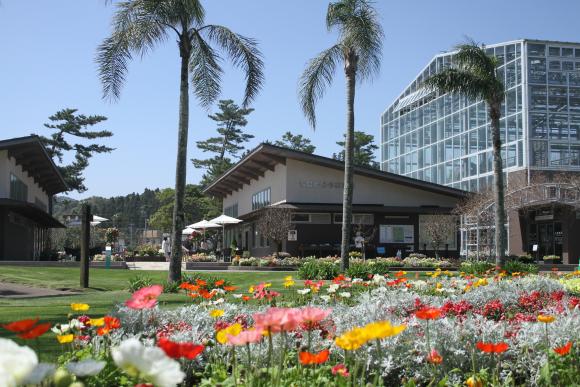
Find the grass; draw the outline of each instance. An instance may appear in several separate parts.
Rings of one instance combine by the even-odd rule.
[[[71,312],[69,304],[81,302],[90,304],[90,310],[86,313],[92,317],[100,317],[110,312],[115,304],[124,302],[131,294],[128,290],[129,279],[138,275],[150,277],[154,283],[163,283],[167,278],[167,271],[141,271],[90,269],[90,289],[79,289],[79,268],[26,268],[5,266],[0,269],[0,282],[6,282],[51,289],[66,289],[79,290],[81,294],[70,296],[21,299],[0,299],[0,324],[27,318],[40,318],[41,322],[60,323],[66,321],[67,314]],[[277,289],[283,288],[282,283],[285,276],[293,273],[278,272],[207,272],[205,274],[225,279],[240,287],[240,291],[247,292],[248,286],[262,282],[271,282],[273,287]],[[44,361],[60,353],[60,348],[52,334],[46,334],[35,342],[26,342],[40,353]],[[188,301],[184,294],[164,294],[159,298],[160,306],[168,308],[181,306]],[[0,328],[0,337],[15,339],[15,335]]]

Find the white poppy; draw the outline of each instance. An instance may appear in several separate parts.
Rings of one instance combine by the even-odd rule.
[[[338,284],[332,284],[327,288],[327,292],[330,293],[334,293],[339,289],[340,285]]]
[[[243,297],[243,294],[232,294],[233,297],[239,299]]]
[[[297,292],[298,293],[302,295],[304,295],[308,294],[311,290],[310,288],[306,288],[304,289],[298,289]]]
[[[51,331],[58,335],[63,335],[69,332],[71,328],[72,327],[68,324],[58,324],[51,328]]]
[[[218,299],[214,301],[211,302],[212,305],[217,305],[223,303],[224,303],[225,300],[223,298],[219,298],[221,299]]]
[[[329,302],[331,298],[329,295],[323,295],[319,297],[321,298],[321,299],[326,302]]]
[[[12,340],[0,338],[0,385],[8,387],[16,386],[22,384],[28,376],[38,364],[38,358],[35,352],[30,348],[26,346],[20,346]]]
[[[131,338],[124,341],[118,346],[111,349],[111,354],[116,365],[132,377],[137,377],[160,387],[171,387],[176,386],[184,380],[185,375],[181,370],[178,362],[170,358],[159,347],[145,347],[137,338]]]
[[[70,362],[65,366],[71,373],[79,377],[92,376],[96,375],[101,372],[104,367],[106,366],[106,362],[102,361],[98,361],[91,359],[88,359],[77,362]]]
[[[351,297],[351,293],[347,292],[340,292],[339,295],[340,297],[345,298],[349,298]]]

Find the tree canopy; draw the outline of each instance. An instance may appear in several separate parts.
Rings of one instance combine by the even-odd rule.
[[[286,148],[303,152],[311,154],[315,152],[316,147],[311,144],[311,140],[307,138],[300,134],[295,135],[291,132],[287,131],[280,140],[275,140],[274,145]]]
[[[82,114],[77,114],[77,109],[66,108],[61,110],[49,117],[50,122],[44,124],[45,128],[56,131],[48,137],[40,135],[40,139],[45,146],[49,155],[54,161],[71,191],[84,192],[88,189],[84,184],[85,178],[83,174],[89,164],[89,160],[94,154],[109,153],[115,149],[93,142],[88,144],[75,141],[86,140],[92,140],[112,137],[113,133],[107,130],[93,131],[88,129],[108,119],[104,116],[96,115],[86,116]],[[74,159],[66,164],[65,160],[69,151]]]
[[[375,152],[379,147],[374,142],[374,136],[361,131],[354,131],[354,142],[353,146],[354,148],[353,161],[354,165],[373,168],[379,168],[379,164],[374,160],[376,159]],[[343,148],[340,152],[332,154],[334,159],[344,161],[344,151],[345,141],[337,141],[336,144]]]
[[[197,147],[205,153],[213,154],[212,157],[204,159],[192,159],[194,166],[198,168],[204,168],[206,171],[202,178],[201,185],[205,186],[211,183],[233,165],[233,159],[238,158],[240,153],[245,149],[244,144],[255,136],[243,132],[242,128],[246,126],[248,122],[246,118],[254,109],[240,107],[231,100],[220,100],[218,104],[219,112],[207,116],[216,122],[218,136],[211,137],[206,140],[197,142]]]

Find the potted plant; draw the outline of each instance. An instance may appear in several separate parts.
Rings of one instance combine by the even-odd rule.
[[[543,257],[543,259],[544,263],[549,264],[555,264],[560,263],[561,259],[560,256],[554,255],[547,255]]]

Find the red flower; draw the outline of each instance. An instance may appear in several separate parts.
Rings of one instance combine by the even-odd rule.
[[[46,323],[42,324],[39,324],[24,332],[18,334],[18,337],[25,339],[33,339],[38,337],[42,335],[48,331],[51,327],[51,323]]]
[[[102,336],[108,334],[111,330],[118,329],[121,327],[120,320],[117,318],[109,316],[105,316],[104,319],[104,326],[98,328],[97,331],[97,335]]]
[[[222,288],[226,291],[234,291],[238,289],[238,287],[234,286],[225,286]]]
[[[508,343],[503,342],[495,343],[476,342],[476,347],[480,350],[485,353],[497,353],[497,354],[505,352],[509,347]]]
[[[219,287],[220,286],[224,284],[226,282],[223,279],[221,280],[215,281],[214,285]]]
[[[206,286],[207,284],[207,282],[205,280],[197,279],[196,282],[197,285],[201,287]]]
[[[321,364],[327,361],[329,357],[329,350],[327,349],[318,353],[302,352],[299,353],[299,360],[302,365],[306,365]]]
[[[553,349],[555,353],[556,353],[561,356],[567,355],[570,351],[572,346],[572,342],[570,340],[566,345],[559,347]]]
[[[339,375],[343,377],[347,377],[350,376],[350,375],[347,368],[344,364],[338,364],[331,368],[331,370],[333,375]]]
[[[416,312],[415,314],[417,318],[424,320],[434,320],[440,318],[442,314],[441,308],[425,307]]]
[[[170,357],[176,359],[181,358],[185,358],[190,360],[194,359],[206,348],[202,345],[198,345],[193,343],[181,343],[173,342],[163,337],[158,340],[157,345]]]
[[[8,324],[2,325],[2,327],[9,331],[17,333],[18,332],[23,332],[28,331],[39,321],[38,317],[37,319],[26,319],[13,322]]]
[[[436,364],[441,364],[443,360],[443,358],[434,348],[428,356],[427,355],[427,360],[429,363]]]

